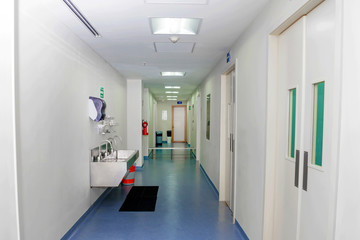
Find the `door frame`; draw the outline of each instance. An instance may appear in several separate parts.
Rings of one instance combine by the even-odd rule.
[[[237,134],[237,105],[238,93],[237,89],[238,75],[237,71],[238,67],[238,59],[235,59],[234,64],[229,67],[221,76],[221,98],[220,135],[220,154],[219,187],[219,201],[225,201],[225,192],[226,176],[225,167],[226,151],[228,150],[226,146],[227,133],[226,124],[227,109],[226,96],[226,81],[227,75],[233,71],[235,72],[235,85],[233,90],[235,98],[235,106],[233,110],[233,127],[234,137],[233,135],[235,145],[234,148],[234,159],[232,167],[232,174],[233,178],[232,187],[233,189],[232,193],[233,213],[233,223],[235,223],[236,215],[236,197],[237,187],[236,185],[237,177],[235,173],[236,171],[237,149],[236,145],[238,137]]]
[[[273,28],[269,29],[268,40],[268,60],[267,89],[266,123],[266,141],[265,164],[264,201],[263,240],[272,240],[274,227],[275,205],[276,162],[277,160],[277,143],[273,140],[278,138],[277,131],[277,118],[278,74],[277,70],[278,66],[278,38],[282,32],[283,32],[303,16],[308,14],[325,0],[314,0],[308,2],[297,10],[284,21],[284,20],[279,21]],[[339,79],[338,84],[340,90],[341,68],[341,44],[342,14],[341,10],[336,10],[336,28],[338,33],[335,42],[336,61],[335,66],[335,78]],[[330,203],[333,207],[329,216],[333,218],[328,221],[328,228],[332,235],[333,240],[334,234],[336,207],[336,189],[334,186],[333,196]],[[334,172],[331,184],[336,187],[338,176],[334,167]],[[337,110],[334,113],[334,118],[338,118],[340,110],[340,107],[336,106]],[[338,139],[339,131],[333,130],[334,138]],[[339,147],[335,147],[332,152],[337,155],[339,151]]]
[[[153,130],[152,128],[153,132],[153,146],[150,147],[156,147],[156,136],[157,120],[157,113],[158,115],[157,108],[157,102],[155,101],[153,101],[153,114],[152,112],[153,116]]]
[[[200,162],[200,158],[201,140],[201,95],[200,92],[197,96],[197,115],[196,132],[196,160]]]
[[[187,111],[186,105],[172,105],[172,143],[186,143],[187,135],[187,113],[186,109]],[[174,108],[180,108],[178,107],[184,108],[185,117],[184,122],[184,141],[174,141]]]

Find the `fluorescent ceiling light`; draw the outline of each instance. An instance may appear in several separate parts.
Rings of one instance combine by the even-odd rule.
[[[166,99],[169,101],[177,101],[177,99]]]
[[[167,91],[164,93],[169,94],[178,94],[180,92],[176,91]]]
[[[161,72],[161,76],[166,77],[184,77],[186,73],[184,72]]]
[[[177,96],[167,96],[167,98],[177,98]]]
[[[197,18],[150,18],[151,29],[153,34],[177,34],[190,35],[194,35],[198,34],[200,25],[201,19]]]
[[[71,1],[72,0],[63,0],[64,2],[70,9],[79,19],[89,30],[95,37],[101,37],[101,36],[89,22],[84,16],[78,9]]]
[[[182,87],[178,86],[165,86],[166,89],[179,89]]]

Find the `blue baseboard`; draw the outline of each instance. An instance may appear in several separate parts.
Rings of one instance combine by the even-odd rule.
[[[241,235],[241,240],[249,240],[249,239],[245,232],[240,225],[237,220],[235,220],[235,224]]]
[[[218,200],[219,198],[219,193],[215,186],[209,177],[204,169],[200,163],[200,168],[202,172],[206,178],[208,182],[212,188],[217,198]]]
[[[139,171],[143,170],[144,163],[143,162],[142,166],[137,166],[135,167],[135,171]]]
[[[192,150],[191,153],[193,156],[195,160],[196,158],[196,156]]]
[[[100,206],[103,201],[107,195],[111,192],[112,188],[107,188],[94,203],[90,207],[78,220],[70,229],[61,239],[62,240],[68,240],[72,238],[76,233],[83,223],[87,220],[88,216],[92,215]]]
[[[149,160],[149,156],[144,156],[144,160]]]
[[[219,193],[215,186],[209,177],[204,169],[200,163],[200,168],[202,172],[211,186],[213,190],[217,197],[218,200],[219,198]],[[239,231],[241,236],[241,240],[249,240],[249,239],[245,232],[236,219],[235,220],[235,225],[236,227]]]
[[[148,157],[150,158],[151,157],[153,153],[153,149],[149,152]]]

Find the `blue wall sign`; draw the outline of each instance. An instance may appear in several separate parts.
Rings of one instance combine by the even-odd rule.
[[[177,101],[177,104],[182,104],[182,101]]]
[[[227,54],[226,62],[229,63],[231,59],[231,56],[229,51]]]

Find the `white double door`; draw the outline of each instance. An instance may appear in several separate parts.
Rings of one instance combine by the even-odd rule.
[[[332,171],[335,166],[336,156],[331,153],[333,141],[332,136],[334,119],[332,106],[336,97],[334,86],[335,38],[335,1],[327,0],[307,15],[303,17],[280,35],[278,41],[278,79],[277,146],[275,198],[274,224],[273,239],[280,240],[321,240],[330,239],[334,218],[332,213],[334,209],[332,202],[334,198],[334,187],[331,183]]]

